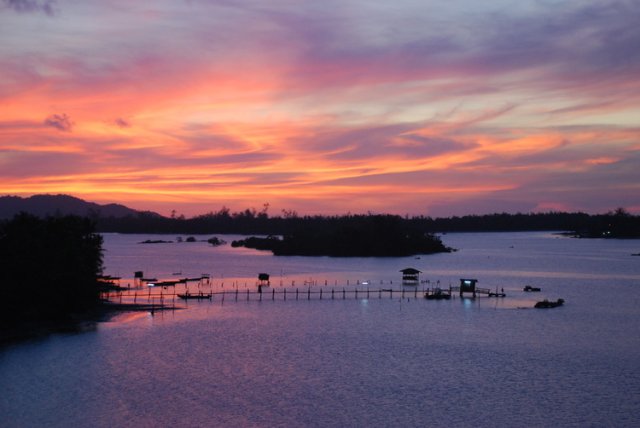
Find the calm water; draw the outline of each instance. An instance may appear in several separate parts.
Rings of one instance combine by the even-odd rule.
[[[225,246],[213,248],[204,243],[140,245],[135,242],[168,237],[133,235],[106,235],[105,273],[123,276],[126,284],[136,269],[160,278],[171,278],[174,271],[190,277],[210,272],[214,290],[253,289],[257,272],[270,272],[276,288],[305,289],[305,281],[325,290],[361,288],[399,287],[399,270],[407,266],[423,270],[422,279],[448,286],[463,277],[479,278],[479,287],[505,288],[506,299],[458,299],[437,302],[397,296],[337,299],[238,301],[189,302],[187,309],[158,313],[130,313],[98,326],[96,331],[50,337],[0,350],[0,427],[57,426],[61,427],[166,426],[640,426],[640,258],[630,254],[640,252],[640,241],[574,240],[545,233],[447,234],[442,239],[460,252],[415,258],[351,259],[293,257],[277,258],[265,253]],[[566,299],[566,306],[551,310],[522,309],[545,297]],[[522,293],[525,284],[542,287],[541,294]]]

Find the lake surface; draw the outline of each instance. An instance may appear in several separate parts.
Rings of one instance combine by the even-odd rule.
[[[547,233],[473,233],[443,235],[444,244],[460,249],[455,253],[403,258],[274,257],[267,253],[224,246],[213,248],[205,242],[143,245],[140,240],[176,238],[147,235],[105,235],[105,273],[123,276],[122,284],[132,283],[134,270],[162,279],[211,274],[211,291],[254,291],[258,272],[270,272],[272,284],[261,301],[228,298],[175,304],[186,308],[172,311],[125,313],[87,333],[61,334],[0,349],[0,427],[229,426],[289,427],[398,426],[603,426],[640,426],[640,256],[639,240],[578,240]],[[379,288],[402,290],[399,270],[408,267],[422,270],[422,287],[457,285],[460,278],[478,278],[480,287],[504,289],[507,297],[427,301],[408,289],[405,294],[377,294]],[[567,300],[564,307],[545,310],[532,309],[534,302],[543,298]],[[289,291],[287,300],[269,293],[272,288]],[[325,291],[321,301],[316,293],[309,301],[305,294],[308,289]],[[524,284],[543,288],[541,293],[523,293]],[[341,291],[357,289],[363,292],[342,299]],[[329,299],[331,289],[339,290],[334,300]],[[301,292],[299,301],[293,297],[296,288]]]

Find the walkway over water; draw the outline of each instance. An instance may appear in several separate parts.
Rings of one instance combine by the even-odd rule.
[[[315,300],[377,299],[410,298],[423,298],[428,294],[444,292],[454,297],[458,287],[431,287],[409,286],[383,288],[365,287],[306,286],[305,288],[295,288],[260,286],[253,288],[224,290],[203,286],[194,291],[187,288],[183,291],[178,291],[173,287],[158,290],[153,287],[133,289],[106,293],[102,296],[112,303],[129,303],[159,305],[175,305],[176,301],[199,300],[220,301],[249,301],[278,300],[282,301]],[[476,289],[477,293],[492,297],[504,297],[499,293],[495,293],[487,289]]]

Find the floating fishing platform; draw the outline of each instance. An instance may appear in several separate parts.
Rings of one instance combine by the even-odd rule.
[[[443,289],[440,288],[436,288],[431,290],[427,290],[424,295],[425,299],[430,300],[450,300],[451,298],[451,290]]]

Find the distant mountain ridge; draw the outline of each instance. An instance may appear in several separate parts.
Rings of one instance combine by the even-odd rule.
[[[7,219],[12,217],[21,212],[25,212],[40,217],[60,215],[73,215],[108,218],[108,217],[121,218],[131,216],[136,216],[142,212],[127,207],[123,205],[114,203],[103,205],[87,201],[68,195],[58,194],[60,195],[35,195],[30,197],[24,198],[16,196],[4,196],[0,197],[0,219]]]

